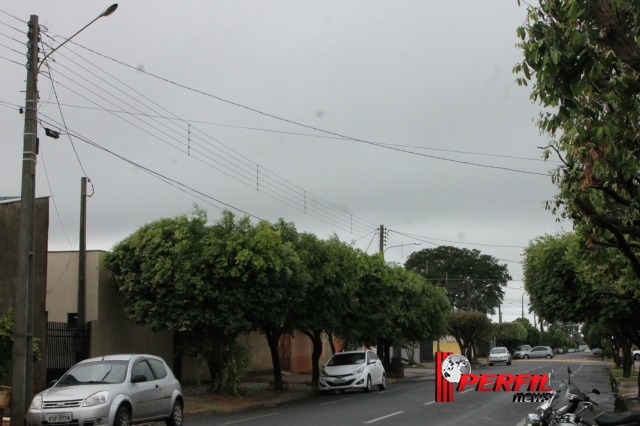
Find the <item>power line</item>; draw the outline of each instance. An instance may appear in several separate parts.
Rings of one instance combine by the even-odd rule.
[[[457,163],[487,168],[496,169],[534,175],[549,176],[549,173],[541,173],[521,170],[497,166],[493,166],[471,162],[440,157],[415,152],[396,147],[352,137],[301,123],[258,110],[205,92],[173,81],[149,72],[130,65],[72,41],[69,42],[73,44],[102,57],[160,80],[173,85],[217,100],[258,114],[301,127],[306,128],[353,141],[405,153],[439,160]]]
[[[43,166],[47,182],[51,195],[55,210],[64,234],[70,246],[73,248],[61,218],[49,179],[45,161],[44,156],[44,152],[43,147],[40,147],[40,155],[42,159]]]
[[[18,62],[4,57],[2,56],[0,56],[0,60],[1,59],[11,62],[20,66],[24,66],[24,64]]]
[[[61,105],[74,108],[121,113],[132,115],[139,115],[154,118],[160,118],[168,120],[181,121],[189,123],[204,124],[225,127],[256,131],[297,136],[345,141],[349,141],[349,138],[333,136],[319,135],[304,133],[284,131],[246,126],[232,125],[230,124],[198,120],[168,117],[163,115],[159,115],[147,114],[139,112],[110,110],[81,105],[63,104]],[[487,153],[453,150],[413,145],[394,144],[383,142],[374,142],[381,145],[390,146],[405,147],[428,150],[463,154],[472,155],[485,156],[534,161],[547,162],[544,159]]]
[[[330,209],[338,211],[342,214],[346,214],[350,216],[350,223],[352,223],[354,218],[356,218],[356,221],[360,221],[367,224],[365,228],[369,229],[369,225],[374,225],[374,223],[366,220],[350,213],[344,210],[329,203],[321,198],[309,193],[307,191],[284,178],[274,173],[267,169],[262,168],[267,172],[279,180],[293,186],[304,193],[298,193],[297,196],[304,195],[306,196],[307,194],[312,195],[318,199],[321,203],[325,205]],[[176,120],[180,120],[186,124],[189,124],[187,122],[152,100],[145,96],[141,93],[104,70],[103,68],[97,66],[87,59],[77,53],[71,49],[67,50],[107,75],[130,90],[136,93],[163,110],[174,116]],[[96,75],[90,71],[70,59],[66,56],[62,54],[59,54],[73,63],[79,66],[86,71],[90,73],[104,82],[115,88],[137,102],[141,103],[143,105],[148,108],[157,113],[157,111],[140,101],[134,98],[127,93],[121,90],[112,84],[101,78]],[[202,131],[193,127],[193,129],[197,130],[204,135],[230,151],[251,162],[256,166],[258,165],[247,157],[238,152]],[[223,151],[220,151],[225,154],[241,162],[242,161]],[[46,36],[53,40],[54,38],[45,33],[45,37]],[[203,141],[213,147],[213,145],[203,140]],[[139,113],[143,112],[134,107]],[[87,81],[90,81],[85,78],[81,76],[79,76]],[[278,184],[284,186],[282,183],[276,182]],[[114,95],[107,91],[112,97]],[[148,117],[152,117],[152,115],[147,114]],[[169,117],[160,116],[166,119]],[[98,87],[95,83],[90,83]],[[74,72],[74,74],[79,75]],[[123,101],[119,99],[121,102]],[[124,110],[121,112],[125,112]]]
[[[152,136],[157,138],[167,144],[176,148],[174,145],[151,133],[134,124],[129,121],[122,118],[118,116],[118,118],[122,119],[127,122],[144,131]],[[83,96],[82,95],[59,82],[57,84],[71,91],[79,96],[83,97],[83,98],[88,100],[96,105],[101,106],[93,101]],[[304,211],[303,210],[282,200],[278,197],[276,197],[270,194],[264,194],[270,197],[280,201],[300,211]],[[226,168],[228,167],[224,165],[196,150],[195,151],[199,153],[205,157],[221,165]],[[80,86],[110,103],[116,105],[101,96],[81,85]],[[334,218],[328,217],[320,211],[315,212],[320,216],[324,217],[330,220],[337,220]],[[185,146],[185,143],[180,141],[177,139],[169,135],[165,132],[161,131],[162,133],[180,143]],[[345,229],[344,225],[346,225],[346,219],[341,219],[343,222],[343,226],[339,228],[344,230],[353,232],[353,229],[349,230]],[[221,170],[214,166],[209,165],[208,163],[204,162],[204,163],[223,173],[228,175],[229,174]],[[239,182],[247,184],[248,186],[252,185],[244,181],[240,180],[234,177],[229,175],[231,177],[239,181]],[[69,77],[58,71],[58,74],[63,76],[69,79]],[[285,199],[286,198],[295,203],[297,202],[291,199],[285,195]],[[122,100],[116,97],[111,93],[109,94],[122,102]],[[182,149],[178,149],[184,153],[186,152]],[[322,220],[316,216],[312,215],[312,216]],[[353,228],[354,224],[351,224],[352,229]],[[329,222],[326,222],[330,224],[336,225]],[[82,78],[86,80],[84,77],[80,76]],[[74,81],[75,84],[79,84],[78,83]],[[154,125],[150,127],[155,128]],[[298,202],[302,201],[300,198]],[[311,207],[309,206],[306,208],[308,209]],[[156,130],[160,130],[157,127]],[[277,187],[276,190],[280,190]],[[202,160],[198,160],[202,162]],[[67,67],[64,68],[68,69]],[[69,80],[73,81],[72,79]],[[73,73],[76,74],[78,73]],[[105,89],[100,89],[103,90]],[[144,123],[147,124],[149,123]],[[229,160],[224,160],[227,161]]]
[[[45,61],[45,66],[47,67],[52,87],[58,107],[64,128],[74,152],[80,166],[85,177],[86,177],[92,188],[92,194],[88,197],[91,197],[95,191],[94,187],[87,175],[86,171],[83,166],[70,134],[69,133],[63,113],[60,105],[58,96],[55,87],[55,83],[51,69],[47,61]]]
[[[6,12],[7,11],[0,10],[0,13],[2,13],[15,19],[21,22],[26,24],[27,22],[13,15]]]
[[[417,238],[415,239],[422,238],[438,241],[447,242],[464,245],[484,246],[489,247],[515,248],[525,248],[525,246],[507,245],[485,244],[480,243],[464,242],[454,241],[435,238],[426,236],[422,236],[413,234],[404,233],[390,229],[390,232],[392,232],[412,238]]]
[[[215,198],[178,181],[170,178],[141,165],[114,152],[69,129],[73,134],[76,139],[86,143],[94,147],[104,151],[122,160],[172,186],[190,195],[195,196],[187,191],[191,191],[225,206],[232,209],[259,220],[266,220]],[[51,121],[50,125],[60,125],[54,119],[42,113],[40,114]],[[201,198],[196,197],[221,210],[225,209],[215,205]]]

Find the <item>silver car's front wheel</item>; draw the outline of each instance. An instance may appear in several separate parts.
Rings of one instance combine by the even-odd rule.
[[[372,383],[371,378],[372,377],[368,376],[367,377],[366,387],[364,388],[364,392],[370,392],[372,387]]]
[[[183,408],[180,402],[176,401],[174,404],[171,417],[167,418],[166,423],[167,426],[182,426],[183,422]]]
[[[116,414],[115,423],[114,421],[114,426],[131,426],[131,413],[130,411],[127,407],[123,406],[118,409],[118,410]]]

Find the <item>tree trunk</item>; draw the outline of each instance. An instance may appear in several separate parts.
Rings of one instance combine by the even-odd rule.
[[[270,349],[272,361],[274,378],[274,387],[276,391],[280,391],[284,390],[284,386],[282,378],[282,374],[278,350],[279,339],[283,331],[279,330],[277,331],[273,331],[265,332]]]
[[[222,393],[224,388],[223,371],[223,367],[222,363],[218,360],[214,360],[210,359],[207,363],[209,370],[211,379],[210,392],[218,393]]]
[[[391,348],[393,344],[393,340],[391,339],[386,339],[384,340],[385,350],[385,360],[384,362],[388,364],[391,362]]]
[[[633,364],[631,349],[631,344],[626,338],[622,345],[623,349],[623,378],[627,378],[631,377],[631,372]]]
[[[322,330],[314,330],[310,331],[304,331],[303,333],[307,335],[311,340],[313,345],[312,354],[312,383],[316,386],[319,382],[319,377],[320,373],[319,368],[319,363],[322,352],[323,347],[322,342]]]
[[[328,338],[332,354],[332,355],[336,353],[335,344],[333,338],[333,334],[331,333],[326,333],[328,334]]]

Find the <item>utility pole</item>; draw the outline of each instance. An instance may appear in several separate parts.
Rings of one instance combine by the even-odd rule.
[[[467,279],[467,303],[467,310],[470,311],[471,309],[471,301],[470,284],[470,280],[468,276]]]
[[[86,273],[86,206],[87,184],[87,177],[81,177],[81,199],[80,222],[79,247],[79,268],[78,291],[77,323],[82,323],[86,322],[86,316],[85,312],[86,304],[86,281],[85,277]]]
[[[536,315],[534,311],[533,313],[534,323],[534,327],[537,327],[536,319]]]
[[[385,239],[384,230],[384,225],[380,225],[379,232],[379,251],[380,253],[384,253],[384,246],[386,238]]]
[[[501,305],[498,306],[499,316],[499,323],[502,323],[502,316],[501,309]]]
[[[22,179],[19,231],[18,275],[16,283],[14,339],[12,353],[12,389],[10,426],[24,426],[25,415],[32,399],[33,353],[32,347],[33,339],[33,309],[34,263],[35,197],[35,180],[38,145],[37,130],[37,104],[38,98],[37,83],[39,28],[37,15],[31,15],[28,25],[26,94],[25,103],[25,119],[23,143]]]
[[[524,292],[522,295],[522,302],[521,300],[522,307],[521,318],[524,318],[524,301],[523,303],[524,297]]]

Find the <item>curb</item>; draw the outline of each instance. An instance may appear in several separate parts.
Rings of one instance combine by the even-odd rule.
[[[279,398],[274,399],[265,401],[260,404],[260,406],[272,406],[281,404],[297,400],[304,399],[318,395],[317,391],[310,391],[308,392],[301,392],[300,394],[292,395],[287,397]]]

